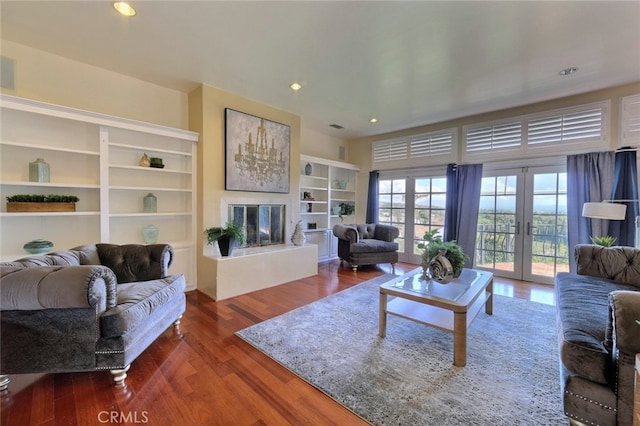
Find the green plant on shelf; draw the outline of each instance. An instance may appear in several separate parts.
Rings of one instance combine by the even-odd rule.
[[[339,204],[340,209],[339,216],[342,221],[343,216],[348,216],[353,214],[355,210],[355,206],[352,204],[342,202],[342,203]]]
[[[53,194],[51,195],[31,194],[18,194],[14,195],[5,197],[8,203],[16,203],[20,202],[25,203],[75,203],[79,201],[79,198],[76,196],[58,195]]]

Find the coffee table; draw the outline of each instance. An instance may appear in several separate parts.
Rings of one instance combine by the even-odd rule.
[[[493,274],[485,271],[464,268],[460,276],[447,284],[441,284],[435,281],[421,278],[423,274],[421,266],[401,276],[396,277],[380,286],[379,336],[385,338],[387,326],[387,315],[389,314],[430,326],[442,330],[453,333],[453,366],[466,366],[467,329],[484,305],[486,314],[492,315],[493,305]]]

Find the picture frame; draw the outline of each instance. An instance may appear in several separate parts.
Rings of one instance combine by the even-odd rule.
[[[231,191],[246,191],[257,192],[290,193],[290,126],[228,108],[225,108],[225,189]]]

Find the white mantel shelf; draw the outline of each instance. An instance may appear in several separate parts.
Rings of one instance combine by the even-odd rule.
[[[286,245],[261,248],[234,249],[230,257],[222,257],[218,255],[204,255],[213,273],[211,279],[204,283],[198,283],[199,290],[216,300],[221,300],[289,282],[318,274],[317,273],[317,246],[313,244],[307,244],[302,246]]]

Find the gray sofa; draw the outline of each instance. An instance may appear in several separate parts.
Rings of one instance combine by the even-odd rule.
[[[398,244],[394,241],[399,235],[399,229],[394,226],[383,224],[362,224],[352,225],[338,224],[333,227],[333,233],[338,239],[338,255],[341,260],[341,264],[345,261],[349,262],[355,272],[360,265],[368,265],[384,263],[391,263],[393,271],[395,272],[395,265],[398,261]]]
[[[116,383],[123,382],[130,365],[151,343],[173,323],[177,325],[186,307],[184,275],[167,275],[174,256],[172,247],[164,244],[144,245],[126,245],[96,244],[0,263],[0,373],[3,377],[0,386],[6,388],[9,374],[110,370]]]
[[[555,280],[562,394],[565,413],[573,424],[602,425],[632,425],[634,384],[634,365],[636,353],[640,353],[640,326],[634,322],[640,318],[640,250],[628,247],[612,247],[608,248],[592,245],[577,245],[575,249],[577,264],[577,274],[565,272],[557,274]]]

